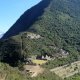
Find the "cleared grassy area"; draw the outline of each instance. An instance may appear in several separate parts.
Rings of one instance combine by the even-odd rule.
[[[32,60],[33,63],[39,65],[45,64],[47,61],[48,60]]]

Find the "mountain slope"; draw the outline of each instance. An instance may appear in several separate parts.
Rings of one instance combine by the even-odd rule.
[[[18,35],[13,37],[17,42],[21,42],[22,40],[22,47],[24,51],[24,53],[29,54],[27,53],[34,54],[32,53],[38,54],[36,53],[40,54],[38,53],[42,54],[45,53],[54,54],[58,52],[55,49],[55,47],[62,48],[71,53],[73,53],[76,57],[77,55],[77,50],[79,53],[80,49],[80,26],[79,28],[80,24],[80,7],[79,9],[80,5],[80,1],[78,0],[42,0],[42,2],[41,2],[37,5],[32,8],[23,14],[20,18],[10,29],[3,37],[3,39],[10,37],[13,35],[18,34]],[[32,39],[28,38],[28,36],[30,37],[34,36],[32,35],[36,35],[41,37],[37,39]],[[24,31],[26,32],[23,32]]]
[[[34,22],[38,20],[38,17],[42,15],[44,13],[44,9],[48,6],[51,0],[44,0],[42,1],[38,4],[25,12],[16,22],[8,31],[3,37],[3,39],[5,39],[17,34],[19,34],[19,33],[27,30]]]
[[[43,65],[41,66],[46,68],[46,70],[51,69],[55,67],[61,66],[65,64],[68,65],[64,67],[64,68],[71,65],[72,62],[80,60],[80,1],[78,0],[42,0],[42,2],[41,2],[32,8],[25,12],[9,30],[3,37],[3,41],[0,41],[0,61],[5,62],[11,65],[12,66],[17,66],[19,65],[22,70],[22,65],[19,63],[24,63],[24,60],[25,62],[27,58],[33,57],[37,55],[37,57],[35,58],[41,59],[42,56],[48,55],[53,59],[47,62],[49,63]],[[45,80],[43,79],[50,80],[62,80],[53,73],[51,73],[48,71],[44,72],[44,75],[39,75],[38,77],[34,78],[29,78],[27,79],[34,80]],[[80,76],[80,74],[76,74],[75,76],[65,79],[66,80],[75,80],[75,79],[79,80]],[[77,64],[74,70],[77,70]],[[19,76],[17,79],[21,78],[20,77],[20,73],[19,72]],[[20,79],[26,80],[22,76],[21,76],[22,78]],[[67,54],[65,53],[69,53],[68,54],[67,56],[63,56]],[[11,75],[10,73],[10,77],[12,77]],[[11,79],[15,80],[14,78]]]

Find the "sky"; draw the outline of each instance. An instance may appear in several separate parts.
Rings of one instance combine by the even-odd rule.
[[[0,0],[0,33],[5,33],[16,21],[25,11],[35,5],[41,1],[42,0]]]

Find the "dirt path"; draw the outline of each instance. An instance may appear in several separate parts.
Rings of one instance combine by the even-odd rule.
[[[0,74],[0,80],[5,80],[7,75],[6,74],[4,75]]]
[[[24,67],[25,71],[28,71],[28,73],[31,73],[31,77],[35,77],[39,75],[38,74],[44,73],[42,72],[45,70],[38,65],[34,66],[35,65],[25,65]]]

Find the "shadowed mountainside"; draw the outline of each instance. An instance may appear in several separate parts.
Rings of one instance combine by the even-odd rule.
[[[16,22],[5,34],[2,38],[3,39],[5,39],[18,34],[21,32],[26,31],[38,18],[40,16],[43,14],[45,9],[49,4],[51,0],[42,0],[40,3],[28,10],[19,18]]]

